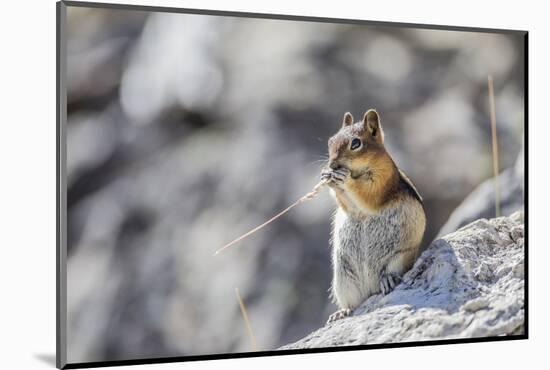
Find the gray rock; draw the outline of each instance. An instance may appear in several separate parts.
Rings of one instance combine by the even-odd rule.
[[[280,349],[310,348],[441,339],[481,337],[522,334],[524,329],[524,229],[523,212],[517,212],[510,216],[488,220],[480,219],[436,241],[424,252],[411,270],[404,276],[403,283],[386,296],[376,295],[369,298],[355,311],[353,316],[327,325],[294,343],[286,345]]]
[[[438,234],[438,237],[448,234],[469,223],[480,218],[489,218],[495,216],[495,186],[494,179],[490,178],[482,183],[464,199],[462,203],[452,212],[448,220],[441,228]],[[504,171],[499,175],[500,203],[500,211],[502,216],[508,216],[513,213],[524,208],[524,149],[522,148],[517,158],[514,166]]]

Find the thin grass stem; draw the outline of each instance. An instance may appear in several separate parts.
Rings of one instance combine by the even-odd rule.
[[[500,217],[500,200],[499,177],[499,161],[498,144],[496,124],[495,102],[494,95],[493,78],[490,76],[488,76],[488,88],[490,108],[491,129],[492,141],[492,154],[493,170],[495,190],[495,213],[496,217]]]

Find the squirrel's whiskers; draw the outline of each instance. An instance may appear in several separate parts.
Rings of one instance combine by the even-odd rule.
[[[323,186],[327,184],[328,180],[321,180],[311,191],[303,196],[295,202],[271,218],[262,224],[258,226],[234,240],[226,244],[215,252],[214,256],[220,253],[220,252],[241,241],[247,237],[258,231],[286,213],[296,206],[304,202],[315,198],[319,193]]]

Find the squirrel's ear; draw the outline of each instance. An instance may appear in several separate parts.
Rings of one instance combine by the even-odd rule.
[[[372,137],[376,140],[382,143],[384,139],[384,136],[379,116],[375,109],[370,109],[364,114],[363,121],[364,126]]]
[[[351,113],[350,112],[346,112],[344,115],[343,120],[342,127],[348,126],[352,124],[353,124],[353,117]]]

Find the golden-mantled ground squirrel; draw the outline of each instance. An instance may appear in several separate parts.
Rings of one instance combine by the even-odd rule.
[[[329,322],[348,316],[368,297],[379,292],[387,294],[400,282],[402,275],[412,267],[418,255],[425,228],[426,220],[421,198],[413,184],[396,165],[384,147],[384,135],[378,113],[372,109],[365,113],[362,121],[354,123],[351,113],[344,114],[342,127],[328,142],[329,155],[328,166],[322,170],[321,178],[326,180],[337,203],[337,209],[334,216],[331,241],[332,247],[333,280],[331,290],[331,296],[340,309],[329,317]]]

